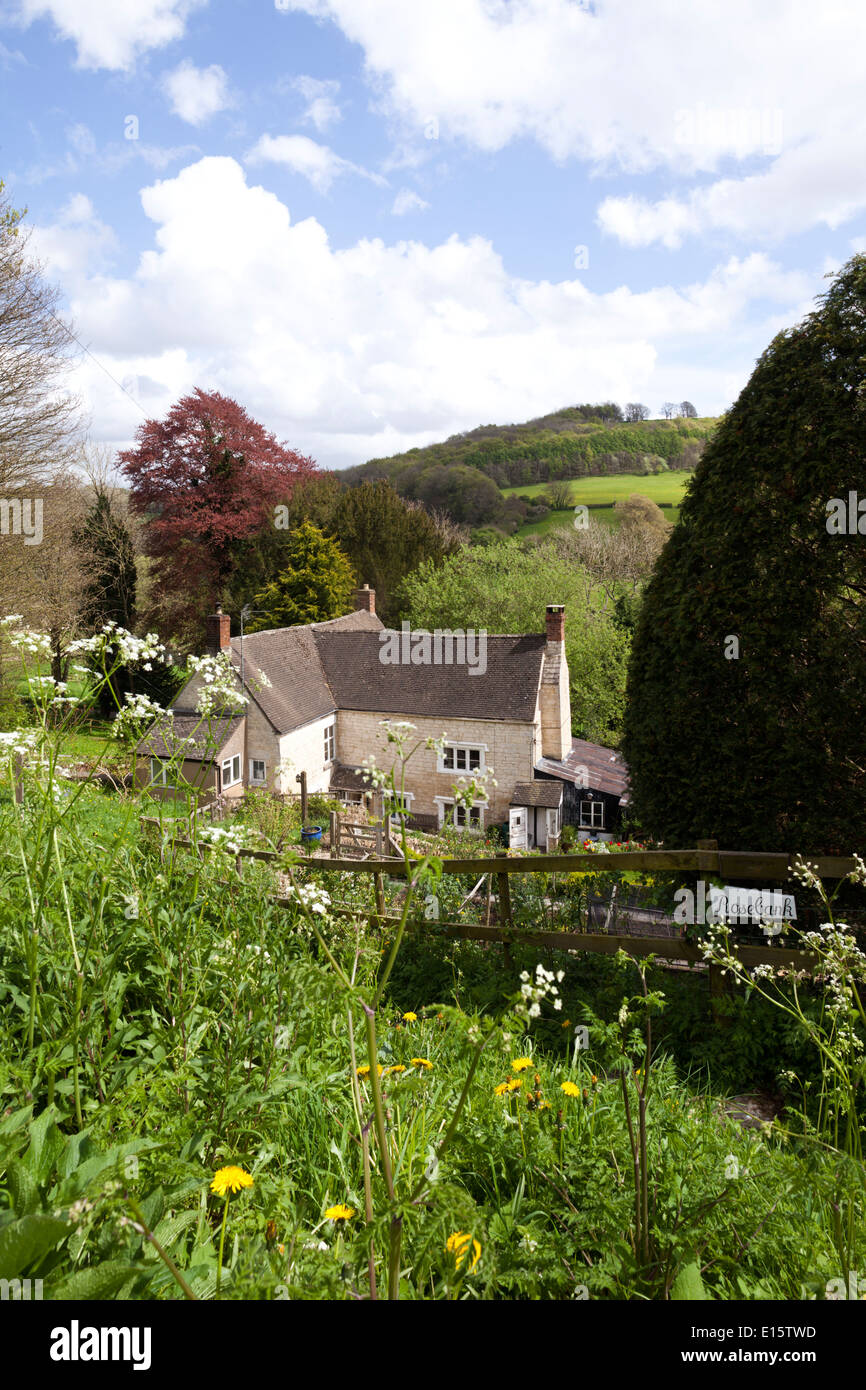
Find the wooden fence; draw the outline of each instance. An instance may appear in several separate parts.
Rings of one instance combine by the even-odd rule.
[[[516,942],[550,949],[614,954],[621,949],[636,957],[653,956],[690,965],[705,965],[701,947],[684,939],[620,934],[538,930],[515,925],[508,881],[513,874],[567,875],[576,872],[669,871],[706,873],[732,881],[739,879],[758,880],[770,884],[791,879],[792,855],[720,850],[715,841],[704,840],[693,850],[646,850],[550,855],[511,855],[506,852],[480,858],[442,859],[443,875],[490,877],[487,901],[487,924],[413,920],[407,928],[410,933],[431,933],[444,938],[468,939],[504,945],[506,963],[510,963],[510,946]],[[401,857],[351,859],[339,857],[340,834],[335,835],[332,817],[330,855],[305,855],[292,870],[372,875],[374,907],[368,910],[337,903],[331,909],[337,915],[362,916],[371,923],[389,927],[399,921],[399,915],[385,911],[384,877],[405,878],[408,867]],[[746,966],[766,964],[809,970],[814,961],[812,954],[787,947],[738,944],[738,955]],[[818,856],[808,862],[823,879],[842,879],[856,867],[853,857]],[[244,858],[274,861],[283,857],[274,851],[242,849],[235,863],[240,874]],[[206,852],[214,847],[178,837],[172,843]],[[496,879],[496,926],[490,926],[492,880]],[[717,967],[710,967],[711,989],[718,990]],[[158,818],[142,817],[142,825],[159,826]],[[294,905],[291,897],[278,897],[275,901],[284,906]]]

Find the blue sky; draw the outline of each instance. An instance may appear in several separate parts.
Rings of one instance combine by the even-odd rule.
[[[16,205],[28,205],[34,247],[63,291],[79,337],[90,351],[69,375],[87,410],[91,441],[112,450],[129,442],[143,414],[158,415],[196,384],[231,394],[287,442],[332,468],[419,445],[482,422],[519,420],[583,400],[693,401],[702,413],[718,413],[734,399],[771,335],[807,312],[827,273],[866,245],[866,113],[862,99],[866,8],[831,0],[820,9],[797,0],[756,8],[751,0],[596,0],[219,0],[0,0],[0,172]]]

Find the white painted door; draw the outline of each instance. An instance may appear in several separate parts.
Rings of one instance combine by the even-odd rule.
[[[527,817],[525,808],[509,808],[509,847],[516,849],[527,849]]]

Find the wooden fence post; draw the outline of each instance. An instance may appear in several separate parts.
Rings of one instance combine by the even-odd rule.
[[[731,998],[728,982],[719,965],[710,962],[708,969],[708,977],[711,1013],[715,1024],[721,1028],[729,1028],[733,1020],[725,1007],[725,1001]],[[702,874],[720,874],[720,859],[718,851],[718,840],[711,838],[697,840],[698,860],[698,871]],[[704,893],[704,900],[708,899],[708,894]]]
[[[510,889],[507,873],[501,873],[497,875],[498,885],[498,895],[500,924],[506,931],[510,931],[513,923],[510,896]],[[506,969],[511,971],[513,967],[513,960],[509,941],[506,938],[503,942],[503,958]],[[507,859],[507,851],[498,851],[496,858]]]
[[[384,918],[385,910],[385,899],[383,875],[378,871],[374,876],[374,880],[376,907],[376,911],[379,916]]]
[[[339,820],[337,811],[330,811],[329,838],[330,858],[336,858],[339,850]]]
[[[307,773],[303,771],[296,775],[296,781],[300,784],[301,814],[301,820],[302,828],[307,825],[308,807],[307,780]]]

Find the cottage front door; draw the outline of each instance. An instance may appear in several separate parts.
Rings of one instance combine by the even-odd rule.
[[[519,807],[509,809],[509,847],[516,849],[527,849],[527,816],[525,808]]]

